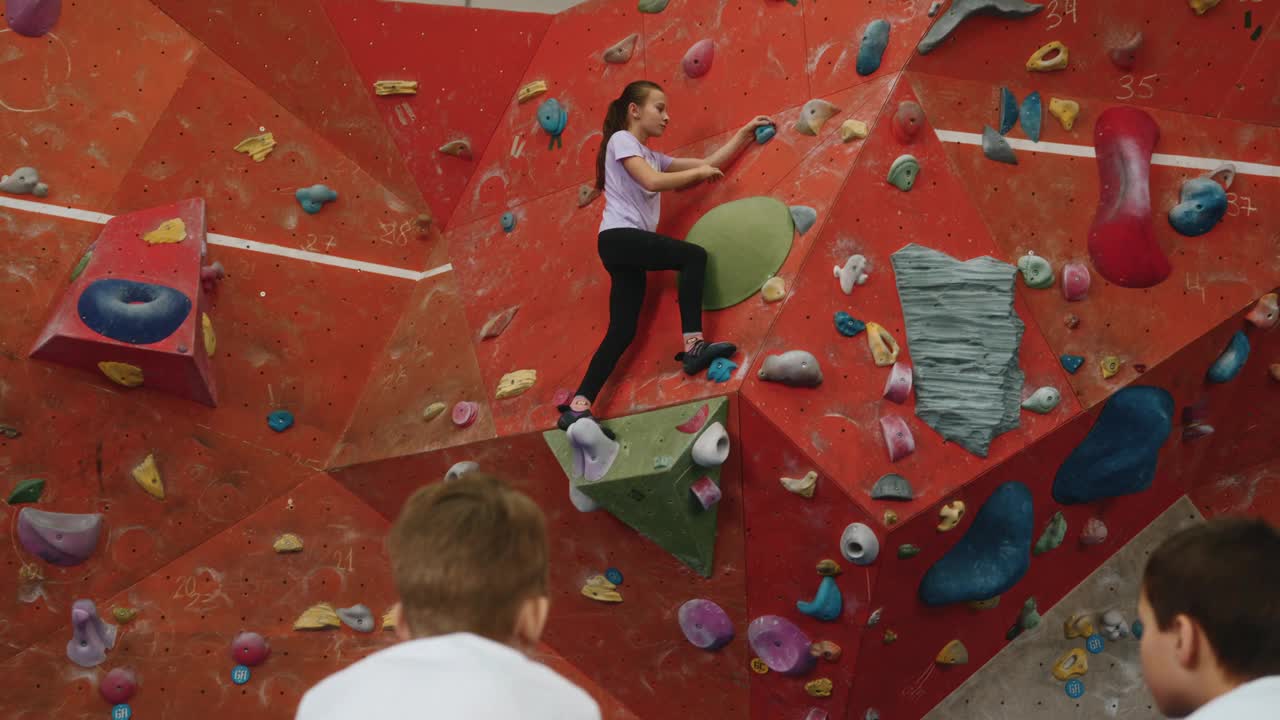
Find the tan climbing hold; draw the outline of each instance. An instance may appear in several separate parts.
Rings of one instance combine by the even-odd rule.
[[[292,533],[283,533],[276,538],[273,543],[273,548],[275,552],[280,554],[301,552],[304,546],[302,538],[296,534]]]
[[[970,601],[966,604],[972,609],[977,610],[986,610],[998,607],[1001,598],[997,596],[986,600],[974,601]]]
[[[1069,52],[1067,46],[1059,41],[1053,41],[1043,46],[1031,55],[1026,64],[1026,70],[1037,72],[1047,72],[1065,69],[1069,62]]]
[[[942,507],[939,512],[940,521],[937,526],[938,531],[945,532],[954,529],[961,521],[965,514],[966,509],[964,501],[957,500]]]
[[[811,644],[809,652],[813,657],[817,657],[832,662],[836,661],[842,656],[842,648],[837,644],[831,641],[824,640]]]
[[[136,608],[116,606],[112,608],[112,615],[118,624],[128,624],[135,618],[138,612]]]
[[[855,139],[861,139],[866,138],[869,133],[868,125],[862,121],[850,119],[841,124],[840,129],[840,134],[843,142],[847,143]]]
[[[752,671],[758,674],[765,674],[769,672],[768,666],[764,661],[757,657],[750,660],[750,667]]]
[[[458,139],[446,143],[439,148],[439,152],[461,158],[468,158],[472,157],[472,152],[470,142],[464,139]]]
[[[272,133],[268,132],[258,135],[247,137],[234,147],[235,151],[247,154],[256,162],[262,162],[275,148],[277,144]]]
[[[496,399],[505,399],[521,395],[536,383],[537,377],[536,369],[514,371],[505,375],[501,378],[496,391]]]
[[[897,524],[900,519],[898,513],[890,509],[885,511],[883,517],[883,521],[886,527],[891,527]]]
[[[160,500],[164,500],[165,492],[161,476],[153,455],[149,454],[141,463],[132,470],[132,477],[146,493]]]
[[[826,100],[818,99],[812,99],[805,103],[801,110],[800,116],[795,125],[797,131],[803,134],[814,136],[818,135],[826,121],[842,110]]]
[[[1204,15],[1206,12],[1219,4],[1221,0],[1188,0],[1189,7],[1198,15]]]
[[[936,655],[936,662],[945,665],[955,665],[966,664],[970,661],[967,649],[963,643],[957,639],[953,639]]]
[[[1066,652],[1055,662],[1053,669],[1053,676],[1062,682],[1067,680],[1085,675],[1088,670],[1087,654],[1084,649],[1076,647]]]
[[[784,477],[780,477],[780,482],[784,488],[793,493],[808,498],[812,498],[814,494],[816,486],[817,474],[815,471],[810,471],[800,479]]]
[[[295,622],[293,626],[294,630],[314,630],[340,627],[342,623],[334,608],[329,603],[320,603],[309,608],[302,613]]]
[[[216,335],[210,318],[206,313],[202,313],[202,330],[206,354],[212,358],[216,350]]]
[[[1101,374],[1104,379],[1108,379],[1114,376],[1119,372],[1122,362],[1117,356],[1105,356],[1100,362],[1100,366]]]
[[[761,294],[763,299],[767,302],[775,302],[784,298],[786,293],[785,282],[782,277],[773,277],[762,285]]]
[[[185,223],[180,217],[164,221],[155,229],[143,235],[144,241],[151,245],[162,244],[174,244],[182,242],[187,236]]]
[[[520,88],[517,94],[517,100],[520,105],[547,92],[548,86],[546,82],[542,80],[537,80],[527,84]]]
[[[601,575],[597,575],[590,578],[582,588],[581,593],[588,598],[601,602],[610,603],[621,603],[623,599],[616,589],[617,586]]]
[[[865,329],[869,348],[875,364],[881,367],[891,366],[897,359],[900,349],[896,341],[885,328],[874,322],[868,322]]]
[[[1269,372],[1272,379],[1280,383],[1280,363],[1274,363],[1269,366]]]
[[[1087,638],[1095,633],[1095,627],[1091,619],[1086,615],[1073,615],[1064,622],[1064,636],[1067,639],[1080,638]]]
[[[385,631],[397,629],[397,615],[395,606],[394,606],[385,611],[382,617],[382,630]]]
[[[424,421],[429,421],[443,413],[446,408],[446,404],[442,402],[433,402],[425,408],[422,415]]]
[[[897,633],[890,629],[885,629],[882,639],[884,645],[890,645],[897,641],[898,637]]]
[[[1057,118],[1064,130],[1069,131],[1073,129],[1074,123],[1080,112],[1080,106],[1078,102],[1071,100],[1067,100],[1056,98],[1051,98],[1049,105],[1049,110],[1050,114]]]
[[[99,368],[107,378],[122,386],[129,387],[136,387],[142,385],[144,381],[144,375],[142,369],[130,364],[111,361],[103,361],[98,363]]]
[[[832,694],[833,688],[833,682],[827,678],[819,678],[805,684],[804,688],[807,694],[813,697],[828,697]]]
[[[823,559],[817,564],[816,569],[817,573],[822,576],[837,576],[841,574],[842,570],[839,564],[835,561],[831,559]]]
[[[400,95],[416,95],[419,90],[419,81],[395,80],[379,80],[374,83],[375,94],[379,96]]]

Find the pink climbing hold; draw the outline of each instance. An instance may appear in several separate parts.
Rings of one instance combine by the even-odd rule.
[[[71,621],[73,633],[72,639],[68,641],[66,648],[67,657],[76,664],[82,667],[93,667],[102,663],[105,659],[107,650],[114,646],[117,628],[104,622],[99,615],[93,602],[87,599],[81,599],[73,603],[71,614]]]
[[[688,420],[675,428],[679,431],[688,434],[697,433],[703,426],[709,415],[709,406],[705,404]]]
[[[704,476],[691,485],[690,490],[705,511],[715,506],[721,500],[722,494],[718,485],[708,476]]]
[[[1162,282],[1171,274],[1171,265],[1161,248],[1153,230],[1149,183],[1152,152],[1159,138],[1159,128],[1149,114],[1135,107],[1117,106],[1102,112],[1095,125],[1095,147],[1100,179],[1100,200],[1088,239],[1089,252],[1096,269],[1107,280],[1126,288],[1147,288]]]
[[[735,636],[732,622],[727,614],[718,604],[706,599],[693,599],[684,603],[678,610],[678,623],[687,640],[696,647],[706,650],[715,650],[728,644]]]
[[[895,462],[913,453],[915,449],[914,437],[906,423],[901,417],[894,415],[888,415],[880,417],[880,424],[891,462]]]
[[[566,388],[558,388],[553,395],[552,402],[552,406],[559,406],[568,404],[573,395],[572,391]]]
[[[920,105],[912,101],[903,101],[899,105],[893,119],[892,128],[893,135],[898,142],[903,145],[911,144],[924,125],[925,116]]]
[[[206,293],[211,293],[216,290],[218,283],[226,277],[225,269],[219,260],[201,268],[200,273],[201,284]]]
[[[1091,546],[1100,544],[1106,540],[1108,534],[1108,530],[1104,522],[1100,519],[1095,517],[1087,520],[1082,530],[1080,538],[1082,544]]]
[[[786,618],[774,615],[766,615],[757,618],[751,622],[748,628],[748,639],[751,649],[771,670],[786,675],[801,675],[809,671],[816,662],[816,658],[809,652],[811,644],[810,640],[800,628]]]
[[[1277,326],[1280,321],[1280,297],[1275,291],[1262,296],[1247,315],[1246,319],[1255,326],[1261,329],[1268,330]]]
[[[883,397],[892,402],[900,404],[904,403],[910,395],[913,387],[913,372],[910,364],[899,361],[894,363],[883,391]]]
[[[18,34],[30,37],[39,37],[49,32],[59,19],[62,7],[62,0],[8,0],[4,13],[12,30]]]
[[[233,661],[239,664],[249,667],[254,667],[265,661],[269,656],[271,651],[267,642],[263,636],[255,632],[241,632],[233,640],[230,654]]]
[[[478,414],[478,406],[475,402],[465,401],[460,401],[454,407],[452,411],[452,420],[455,425],[461,428],[469,427],[475,420]]]
[[[110,704],[115,705],[128,702],[136,692],[136,677],[133,671],[123,668],[115,668],[107,673],[100,682],[99,691],[104,700]]]
[[[1061,291],[1065,300],[1073,302],[1082,300],[1086,297],[1091,284],[1091,275],[1086,265],[1079,262],[1071,262],[1064,265],[1062,269],[1061,286]]]
[[[682,61],[684,72],[690,78],[697,78],[706,74],[711,69],[715,53],[713,40],[705,39],[694,44],[687,52]]]
[[[829,714],[827,711],[820,708],[810,708],[804,720],[829,720]]]

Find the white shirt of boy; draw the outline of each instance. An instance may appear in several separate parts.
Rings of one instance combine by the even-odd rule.
[[[1202,706],[1186,718],[1186,720],[1275,720],[1280,717],[1280,676],[1267,676],[1246,683]]]
[[[295,720],[349,720],[356,718],[390,720],[601,720],[599,706],[586,692],[547,667],[511,647],[468,633],[458,633],[407,641],[378,652],[323,680],[303,696]]]

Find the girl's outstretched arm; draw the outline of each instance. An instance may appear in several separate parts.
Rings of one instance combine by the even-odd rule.
[[[668,172],[677,172],[697,167],[701,165],[709,165],[722,170],[755,139],[755,130],[759,127],[774,124],[768,116],[761,115],[754,118],[731,137],[727,142],[705,158],[675,158],[668,168]]]

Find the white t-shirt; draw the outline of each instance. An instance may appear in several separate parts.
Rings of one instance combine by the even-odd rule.
[[[1280,675],[1265,677],[1248,682],[1202,706],[1185,720],[1275,720],[1280,717]]]
[[[466,632],[403,642],[376,653],[323,680],[303,696],[295,720],[349,720],[356,718],[385,720],[601,720],[598,704],[584,691],[544,665],[510,647]]]

